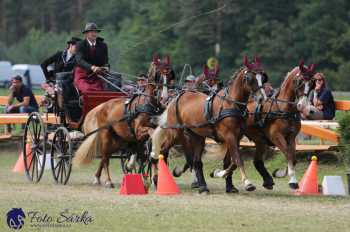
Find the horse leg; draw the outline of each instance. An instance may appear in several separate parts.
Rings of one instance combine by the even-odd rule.
[[[239,136],[230,135],[229,133],[222,134],[222,138],[225,138],[225,143],[227,147],[227,154],[229,161],[227,161],[227,168],[223,170],[219,171],[215,171],[214,176],[217,177],[221,177],[225,178],[229,175],[231,175],[236,165],[239,168],[241,176],[241,180],[243,184],[246,191],[254,191],[256,188],[250,181],[247,176],[245,170],[243,161],[241,157],[241,155],[238,148],[239,140]]]
[[[119,144],[115,138],[114,140],[110,131],[104,131],[99,133],[101,133],[101,138],[104,138],[103,140],[101,139],[101,164],[103,165],[103,169],[105,170],[107,178],[106,179],[105,183],[105,187],[112,188],[114,188],[114,184],[113,184],[110,176],[109,167],[109,161],[110,155],[114,152],[118,150],[119,146]]]
[[[256,151],[254,159],[254,165],[256,169],[262,177],[264,182],[263,183],[263,187],[267,189],[272,190],[273,188],[274,182],[272,177],[265,167],[263,159],[263,156],[265,152],[267,147],[266,144],[260,142],[256,142]]]
[[[101,183],[100,179],[103,166],[102,158],[99,165],[99,166],[95,174],[95,179],[94,177],[93,185],[101,185]]]
[[[203,172],[203,164],[201,159],[205,144],[205,138],[199,137],[196,136],[196,139],[192,141],[195,142],[192,144],[194,153],[192,154],[194,155],[193,164],[194,171],[195,171],[198,182],[198,191],[200,194],[203,193],[209,193],[209,188],[208,190],[207,186]]]
[[[295,141],[295,137],[293,137],[289,140],[288,147],[287,159],[288,161],[288,175],[290,179],[289,182],[289,187],[292,189],[298,189],[299,187],[295,172],[296,159],[295,155],[296,151],[295,148],[296,146]]]
[[[278,133],[279,134],[275,134],[273,138],[271,138],[272,142],[276,145],[285,156],[288,161],[288,173],[289,179],[290,177],[289,184],[290,188],[294,189],[298,189],[298,184],[295,173],[295,168],[294,170],[295,164],[295,140],[293,139],[289,140],[289,146],[284,136],[282,134]]]
[[[168,154],[169,150],[175,143],[178,135],[178,131],[174,129],[163,129],[159,127],[154,131],[154,132],[152,136],[152,150],[151,154],[152,168],[153,177],[152,178],[153,182],[157,187],[158,173],[157,165],[159,154]]]
[[[232,174],[233,176],[233,171],[236,170],[237,166],[235,165],[232,172],[225,177],[226,189],[226,193],[237,193],[240,191],[233,185]],[[223,168],[226,169],[229,167],[230,163],[230,159],[229,154],[226,154],[223,163]]]
[[[109,160],[110,162],[109,155],[108,157],[104,163],[105,164],[104,167],[106,172],[107,178],[105,183],[105,187],[109,188],[113,188],[115,187],[113,183],[112,182],[110,175],[109,168]]]

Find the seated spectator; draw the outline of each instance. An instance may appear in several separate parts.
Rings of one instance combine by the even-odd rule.
[[[7,106],[6,107],[6,113],[25,113],[38,112],[38,105],[34,96],[32,92],[28,87],[23,84],[21,76],[16,76],[12,78],[10,89],[10,92]],[[11,125],[7,125],[7,130],[6,128],[7,133],[11,133]],[[13,103],[14,99],[16,99],[18,103]]]
[[[8,105],[6,107],[6,113],[25,113],[38,112],[38,105],[34,96],[32,92],[28,87],[23,84],[21,76],[16,76],[12,78],[10,89],[10,92],[8,101]],[[17,99],[17,103],[13,103],[13,99]]]
[[[322,73],[316,73],[314,76],[316,82],[314,90],[312,90],[309,96],[310,103],[305,108],[302,113],[302,117],[305,119],[318,120],[332,120],[335,115],[335,104],[333,96],[329,88],[327,87],[325,78]]]

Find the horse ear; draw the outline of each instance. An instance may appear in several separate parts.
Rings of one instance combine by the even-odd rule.
[[[157,55],[155,54],[154,53],[152,60],[153,63],[157,65],[158,65],[159,61],[159,59]]]
[[[243,63],[248,69],[249,67],[249,62],[247,56],[244,56]]]
[[[261,61],[260,57],[256,56],[255,55],[254,62],[254,63],[260,65],[261,63]]]
[[[170,57],[168,54],[165,58],[165,61],[166,65],[170,65],[171,64]]]
[[[207,77],[209,73],[209,70],[207,65],[204,65],[203,70],[203,74],[204,72],[205,77]]]
[[[302,58],[299,62],[299,67],[300,71],[304,72],[305,71],[304,64],[304,59]]]
[[[316,63],[315,65],[314,63],[310,65],[309,70],[310,73],[314,73],[316,67]]]

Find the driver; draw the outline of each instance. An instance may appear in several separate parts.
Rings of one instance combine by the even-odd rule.
[[[104,68],[109,66],[108,63],[108,51],[107,44],[105,43],[103,38],[97,37],[100,30],[95,23],[87,23],[83,32],[85,39],[77,44],[77,52],[76,56],[77,66],[74,71],[74,83],[78,90],[82,93],[89,91],[99,91],[103,90],[103,81],[99,79],[97,74],[103,71]]]

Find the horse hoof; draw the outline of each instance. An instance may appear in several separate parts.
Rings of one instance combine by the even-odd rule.
[[[289,183],[289,187],[294,190],[299,188],[299,187],[298,183]]]
[[[174,177],[180,177],[182,173],[181,170],[181,168],[177,167],[174,168],[172,173]]]
[[[208,195],[209,194],[209,190],[206,186],[203,186],[199,187],[198,193],[202,195]]]
[[[232,194],[233,193],[239,193],[239,191],[236,187],[232,186],[232,187],[226,189],[226,193]]]
[[[92,184],[96,186],[102,185],[101,184],[101,183],[99,179],[95,178]]]
[[[272,181],[274,180],[267,180],[269,181],[264,181],[263,185],[262,185],[265,189],[272,190],[274,185],[276,184]]]
[[[282,169],[278,169],[274,170],[272,176],[276,178],[283,178],[287,176],[287,168],[280,168]]]
[[[192,183],[191,184],[191,188],[194,189],[199,188],[199,183],[198,182],[194,182]]]
[[[106,188],[114,188],[115,187],[113,183],[111,182],[106,182],[105,185]]]
[[[210,173],[210,177],[213,178],[214,178],[214,171]]]
[[[249,184],[245,186],[245,190],[249,192],[256,190],[256,188],[253,184]]]

